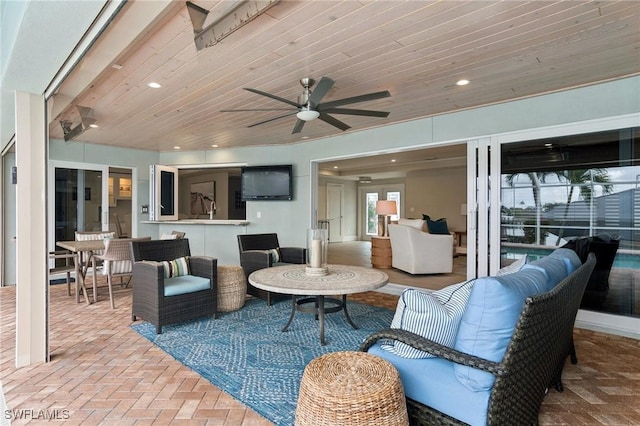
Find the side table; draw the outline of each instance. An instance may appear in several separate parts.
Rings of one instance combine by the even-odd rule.
[[[371,262],[373,267],[379,269],[390,269],[392,266],[392,253],[391,248],[390,237],[378,236],[371,236]]]

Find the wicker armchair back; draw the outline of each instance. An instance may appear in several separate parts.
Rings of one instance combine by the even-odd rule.
[[[204,316],[217,316],[217,259],[203,256],[191,256],[188,239],[136,241],[131,242],[131,256],[134,262],[131,281],[132,287],[132,321],[140,317],[156,326],[156,333],[160,334],[163,325],[173,323],[180,322]],[[165,296],[164,286],[165,282],[163,265],[159,262],[173,260],[190,255],[189,260],[190,274],[196,276],[209,279],[211,284],[209,289],[170,296]]]
[[[306,262],[306,248],[296,247],[280,247],[276,233],[266,233],[264,234],[249,234],[237,236],[239,249],[240,263],[244,271],[247,279],[252,272],[257,270],[269,267],[274,266],[273,256],[265,251],[277,248],[279,255],[279,259],[278,263],[303,264]],[[270,305],[273,298],[278,297],[282,298],[288,296],[284,295],[279,295],[256,288],[247,281],[247,293],[267,300],[267,304]]]
[[[388,329],[375,333],[366,339],[360,349],[366,351],[379,339],[394,339],[431,353],[437,357],[492,373],[496,378],[490,393],[487,416],[487,423],[491,425],[520,424],[538,424],[538,415],[542,401],[549,387],[554,386],[561,388],[561,373],[570,349],[575,318],[586,286],[596,262],[595,256],[590,254],[587,261],[550,291],[527,298],[518,320],[515,330],[503,359],[498,363],[473,357],[404,330]],[[432,408],[407,398],[407,405],[411,424],[464,424],[458,420]]]

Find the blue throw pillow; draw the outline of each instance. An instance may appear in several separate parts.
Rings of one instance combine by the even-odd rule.
[[[405,289],[398,301],[396,312],[390,327],[407,330],[446,346],[453,347],[463,313],[473,285],[473,280],[446,287],[440,290],[430,292],[413,289]],[[382,348],[404,358],[430,358],[434,356],[427,352],[421,351],[403,343],[390,340],[382,344]]]
[[[426,219],[428,229],[430,234],[450,234],[447,223],[445,218],[441,218],[435,221],[430,219]]]
[[[476,279],[461,320],[454,348],[465,353],[496,362],[500,362],[503,358],[521,312],[526,298],[545,291],[547,277],[543,273],[534,269],[529,269],[498,277],[485,277]],[[467,388],[474,391],[486,391],[491,389],[496,378],[490,373],[455,363],[454,368],[456,378]]]

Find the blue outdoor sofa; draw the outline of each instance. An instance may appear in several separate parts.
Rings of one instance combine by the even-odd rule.
[[[592,253],[583,265],[573,250],[559,249],[548,256],[499,276],[480,278],[442,290],[438,306],[444,307],[443,311],[453,322],[453,333],[426,328],[426,333],[435,336],[428,339],[408,329],[438,321],[429,319],[430,311],[423,308],[432,302],[423,302],[430,297],[406,289],[400,299],[392,327],[370,335],[360,348],[390,361],[398,369],[404,388],[411,424],[469,424],[474,425],[537,424],[540,406],[549,387],[554,386],[561,390],[561,372],[572,345],[573,326],[583,293],[596,261]],[[465,305],[446,307],[461,300]],[[460,297],[466,288],[468,296]]]

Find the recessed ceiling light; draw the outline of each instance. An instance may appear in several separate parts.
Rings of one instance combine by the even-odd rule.
[[[333,166],[334,169],[338,169],[338,166]]]
[[[153,88],[160,88],[162,87],[161,84],[160,84],[156,82],[150,82],[149,84],[148,82],[148,87]]]
[[[175,150],[179,150],[182,148],[179,146],[174,146],[173,149]]]
[[[217,148],[220,146],[216,144],[212,144],[211,147],[213,148]]]
[[[396,162],[396,159],[391,159],[391,162]]]
[[[464,86],[469,84],[470,82],[471,81],[464,79],[462,79],[458,81],[457,80],[456,85],[460,86]]]
[[[97,128],[100,127],[96,124],[90,124],[89,127],[93,128]]]

